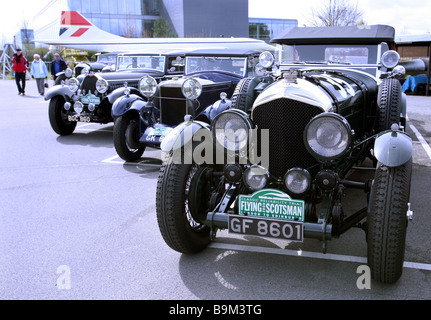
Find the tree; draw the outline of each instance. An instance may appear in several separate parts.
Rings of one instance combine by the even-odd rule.
[[[178,37],[171,29],[168,24],[166,20],[161,17],[155,21],[154,26],[154,30],[153,37],[156,38],[173,38]]]
[[[359,11],[357,1],[354,5],[350,0],[326,0],[323,6],[315,10],[312,10],[312,18],[310,21],[311,25],[316,27],[327,26],[352,26],[361,24],[364,24],[363,13],[360,9]]]
[[[123,26],[122,30],[124,37],[128,38],[132,38],[136,37],[136,27],[134,21],[131,16],[130,14],[127,14],[125,19],[125,23]]]

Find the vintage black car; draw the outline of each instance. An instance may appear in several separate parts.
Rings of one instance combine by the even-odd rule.
[[[216,235],[217,229],[227,229],[232,233],[278,238],[293,241],[303,241],[305,237],[322,240],[322,250],[326,253],[328,240],[339,236],[355,225],[365,230],[368,250],[368,263],[373,278],[384,283],[394,283],[402,274],[408,219],[412,217],[409,200],[412,166],[412,140],[404,131],[406,116],[406,100],[397,77],[404,69],[397,66],[399,55],[390,49],[394,38],[394,30],[391,26],[378,25],[364,27],[295,28],[271,41],[277,44],[277,54],[261,53],[260,66],[271,71],[272,83],[264,82],[259,78],[246,78],[239,83],[231,102],[226,99],[216,103],[230,104],[230,108],[218,114],[211,122],[187,120],[169,133],[160,146],[164,155],[157,186],[156,209],[160,231],[166,243],[175,250],[184,253],[193,253],[204,249]],[[343,200],[343,192],[353,188],[364,190],[364,207],[354,208]],[[366,163],[375,170],[374,178],[365,181],[353,179],[351,174],[362,163]]]
[[[124,52],[112,52],[108,53],[96,53],[97,61],[83,61],[75,65],[74,70],[76,78],[77,77],[82,74],[86,75],[87,74],[92,71],[95,72],[110,72],[115,71],[116,67],[117,56]]]
[[[245,77],[254,76],[259,54],[266,50],[272,50],[273,46],[262,44],[262,49],[236,48],[211,48],[194,50],[185,54],[185,62],[184,77],[177,77],[161,82],[158,86],[156,80],[151,77],[142,78],[139,84],[139,88],[144,98],[131,94],[126,95],[116,101],[112,109],[113,118],[117,120],[114,129],[114,145],[119,156],[126,161],[134,161],[139,159],[147,146],[157,148],[172,128],[183,122],[186,115],[192,118],[207,117],[208,107],[222,95],[230,97],[239,81]]]
[[[45,95],[45,100],[50,100],[49,109],[49,118],[53,130],[60,135],[72,134],[78,122],[86,122],[107,123],[112,122],[111,109],[115,100],[125,94],[124,87],[128,87],[128,91],[143,97],[138,89],[138,83],[143,76],[151,76],[159,82],[167,77],[183,74],[183,62],[184,51],[172,51],[156,52],[134,52],[117,54],[116,72],[96,73],[90,71],[84,75],[79,76],[83,78],[79,81],[75,78],[70,78],[58,85],[52,87]]]
[[[91,72],[95,73],[98,72],[108,72],[115,71],[116,57],[120,52],[115,52],[111,53],[97,54],[97,61],[93,62],[91,61],[80,61],[74,66],[73,70],[69,66],[67,69],[56,74],[56,80],[54,81],[54,85],[60,85],[62,81],[66,81],[74,76],[80,81],[85,77],[85,75]]]

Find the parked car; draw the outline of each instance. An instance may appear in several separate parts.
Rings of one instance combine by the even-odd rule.
[[[290,241],[302,241],[306,238],[321,239],[323,252],[327,251],[327,240],[336,238],[355,225],[365,229],[368,251],[368,263],[373,278],[384,283],[394,283],[402,274],[407,224],[412,215],[409,201],[412,167],[412,140],[404,130],[406,117],[406,100],[396,76],[402,75],[403,67],[396,67],[400,56],[390,49],[394,39],[394,29],[389,26],[379,25],[363,27],[295,28],[271,41],[277,44],[277,56],[267,52],[260,55],[260,64],[272,78],[271,84],[264,83],[258,78],[247,78],[240,81],[231,102],[226,99],[216,102],[232,105],[227,109],[217,114],[211,122],[188,119],[170,132],[164,139],[161,145],[164,160],[157,183],[156,208],[160,231],[166,243],[172,248],[183,253],[193,253],[203,250],[216,235],[217,229],[227,229],[232,233],[284,239]],[[349,174],[365,161],[374,165],[374,179],[354,182]],[[365,207],[355,208],[343,199],[344,190],[358,187],[364,191]]]
[[[115,71],[116,56],[121,52],[115,52],[111,53],[97,54],[97,61],[94,62],[90,61],[79,61],[73,66],[68,67],[67,69],[56,74],[56,80],[54,81],[54,85],[60,85],[62,81],[66,81],[74,76],[79,80],[81,80],[90,72],[96,73],[97,72],[106,72]]]
[[[53,130],[60,135],[72,134],[78,122],[87,122],[108,123],[113,121],[111,114],[112,105],[116,99],[125,94],[124,87],[128,87],[131,93],[143,97],[137,88],[141,77],[151,75],[156,81],[160,81],[170,76],[180,75],[182,71],[181,63],[185,51],[145,52],[118,53],[115,72],[108,72],[96,73],[92,71],[79,75],[83,79],[71,78],[58,85],[54,86],[48,90],[45,96],[45,100],[50,100],[49,109],[49,118]]]
[[[192,118],[208,117],[210,109],[206,108],[219,98],[221,94],[228,97],[232,95],[236,86],[241,79],[254,75],[259,55],[266,48],[272,50],[273,46],[264,44],[262,50],[256,49],[251,50],[246,46],[241,49],[213,48],[194,50],[185,54],[184,77],[176,77],[160,82],[157,86],[157,81],[150,76],[142,78],[139,84],[139,89],[144,98],[131,94],[127,94],[116,101],[112,109],[113,118],[117,120],[114,129],[114,145],[119,156],[126,161],[134,161],[139,159],[147,146],[155,148],[159,147],[161,142],[171,129],[182,122],[187,114]]]
[[[93,62],[94,61],[86,62],[82,62],[76,65],[74,69],[75,75],[77,77],[82,74],[87,74],[91,71],[96,72],[111,72],[116,70],[116,64],[117,56],[124,52],[112,52],[108,53],[96,53],[97,61]]]

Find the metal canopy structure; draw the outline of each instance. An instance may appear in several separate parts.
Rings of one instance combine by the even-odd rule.
[[[11,72],[12,72],[11,63],[11,59],[8,53],[11,52],[15,53],[16,52],[12,44],[8,43],[6,43],[3,48],[2,51],[1,58],[0,56],[0,61],[2,72],[2,79],[5,80],[6,78],[6,71]]]

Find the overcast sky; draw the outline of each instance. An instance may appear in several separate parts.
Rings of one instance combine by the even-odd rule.
[[[396,35],[409,34],[422,34],[431,32],[431,20],[429,16],[431,12],[431,0],[357,0],[358,8],[364,12],[364,19],[367,24],[387,24],[393,26],[396,31]],[[249,17],[258,18],[266,18],[297,19],[300,27],[308,22],[312,9],[322,5],[323,0],[249,0]],[[19,30],[24,20],[31,21],[32,17],[44,7],[51,0],[19,0],[18,2],[10,1],[2,1],[2,9],[0,12],[0,29],[1,35],[0,40],[6,40],[10,41],[11,37]],[[355,4],[356,0],[350,0]]]

